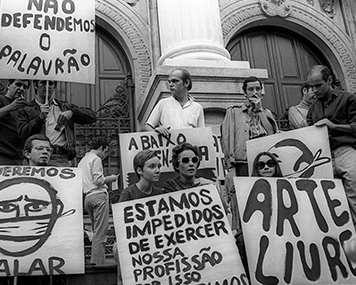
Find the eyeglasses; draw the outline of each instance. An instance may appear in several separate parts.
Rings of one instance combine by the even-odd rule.
[[[195,156],[191,157],[183,157],[178,161],[184,164],[188,164],[191,160],[194,164],[197,164],[200,160],[198,156]]]
[[[269,167],[275,167],[276,165],[275,161],[271,159],[266,162],[257,162],[256,166],[258,170],[261,170],[265,168],[265,164],[266,165]]]

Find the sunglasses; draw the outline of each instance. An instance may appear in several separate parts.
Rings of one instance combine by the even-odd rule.
[[[271,159],[266,162],[258,162],[256,165],[257,169],[260,170],[264,169],[266,164],[269,167],[275,167],[276,165],[275,161]]]
[[[178,161],[184,164],[188,164],[191,160],[194,164],[197,164],[200,160],[198,156],[195,156],[191,157],[183,157]]]

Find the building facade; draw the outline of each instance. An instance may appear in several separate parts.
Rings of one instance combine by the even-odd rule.
[[[351,0],[175,0],[96,0],[96,85],[69,83],[60,83],[58,88],[59,96],[76,104],[89,107],[96,111],[106,111],[103,107],[114,102],[118,107],[115,112],[105,115],[119,117],[121,132],[139,131],[156,103],[163,97],[170,95],[166,82],[169,73],[175,66],[185,66],[193,75],[193,87],[191,93],[197,101],[203,105],[207,125],[216,125],[221,123],[228,106],[243,100],[241,84],[244,78],[253,75],[263,78],[265,89],[264,106],[270,109],[279,117],[291,106],[300,102],[300,85],[305,79],[307,70],[314,64],[324,64],[330,67],[334,73],[335,84],[351,92],[356,92],[356,2]]]
[[[356,36],[356,2],[349,0],[197,0],[192,1],[178,0],[119,0],[96,0],[97,50],[97,78],[95,86],[80,86],[80,84],[69,84],[70,94],[76,94],[70,100],[82,102],[96,110],[114,94],[117,86],[129,82],[131,92],[126,99],[129,109],[131,131],[139,131],[157,101],[170,93],[165,82],[171,69],[177,66],[185,66],[193,76],[193,88],[191,93],[204,108],[207,125],[221,124],[226,107],[243,99],[241,84],[244,78],[254,74],[264,79],[265,89],[264,105],[270,109],[279,117],[287,109],[300,101],[300,85],[305,79],[307,70],[314,64],[325,64],[333,70],[336,85],[351,92],[356,92],[356,54],[355,50]]]

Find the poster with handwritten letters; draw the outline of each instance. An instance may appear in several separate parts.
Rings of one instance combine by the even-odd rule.
[[[311,126],[295,130],[284,132],[277,134],[247,141],[247,152],[249,171],[251,175],[255,158],[262,152],[268,152],[277,158],[283,177],[290,177],[313,178],[334,178],[333,173],[330,148],[327,127],[319,127]]]
[[[350,260],[345,253],[345,249],[355,236],[355,230],[352,222],[347,200],[341,180],[336,179],[278,178],[250,177],[235,177],[234,180],[248,260],[251,280],[252,284],[344,284],[356,284],[356,263]]]
[[[122,173],[124,188],[138,181],[133,166],[133,160],[135,155],[142,150],[150,149],[157,152],[162,164],[161,171],[160,182],[157,186],[163,186],[164,181],[168,179],[177,177],[178,173],[175,171],[171,162],[172,156],[172,149],[180,143],[187,142],[198,147],[201,155],[199,167],[197,172],[199,176],[212,180],[216,180],[216,152],[211,128],[197,128],[193,129],[170,130],[170,137],[165,137],[156,132],[147,132],[127,133],[119,134]]]
[[[81,171],[76,168],[66,168],[19,166],[0,166],[0,277],[9,276],[17,276],[75,274],[84,273],[83,215],[82,204],[82,180]]]
[[[203,285],[216,284],[249,284],[241,262],[237,247],[225,214],[219,195],[215,186],[213,184],[151,197],[113,204],[112,206],[123,284],[128,285],[138,285],[147,284],[158,285],[199,284]]]
[[[213,125],[215,126],[211,126],[213,138],[214,146],[216,154],[216,167],[217,175],[218,179],[224,180],[225,179],[226,171],[224,164],[224,154],[222,150],[221,143],[221,136],[220,125]]]
[[[70,81],[95,84],[95,0],[89,0],[4,0],[0,0],[0,78],[15,78]]]

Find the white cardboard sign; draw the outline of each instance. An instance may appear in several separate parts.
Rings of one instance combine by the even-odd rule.
[[[84,251],[83,228],[82,192],[82,178],[81,171],[75,168],[38,167],[24,166],[0,166],[0,276],[17,276],[75,274],[84,273]]]
[[[19,78],[66,81],[70,82],[95,83],[95,0],[65,0],[61,1],[53,0],[0,0],[0,78]]]
[[[128,285],[152,284],[157,285],[190,284],[248,284],[247,278],[240,259],[239,253],[221,202],[219,195],[215,186],[213,184],[156,196],[113,204],[112,206],[123,284]]]

